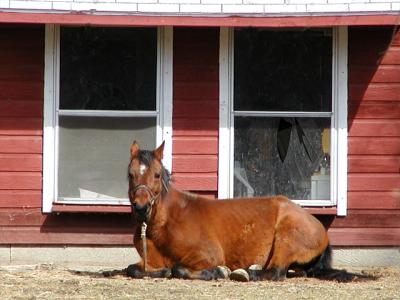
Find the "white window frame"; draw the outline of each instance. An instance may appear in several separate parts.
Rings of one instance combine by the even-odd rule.
[[[47,24],[45,30],[45,59],[44,82],[44,112],[43,145],[43,186],[42,211],[49,214],[52,210],[53,203],[74,204],[86,204],[129,205],[129,201],[128,197],[119,201],[103,199],[94,199],[61,201],[57,200],[58,194],[57,170],[58,164],[58,118],[56,110],[59,102],[60,44],[60,26],[52,24]],[[172,171],[172,91],[173,69],[173,27],[159,27],[157,35],[157,72],[156,95],[156,110],[151,112],[145,111],[110,111],[76,110],[64,110],[58,115],[91,116],[138,117],[147,117],[151,116],[157,118],[156,139],[156,144],[158,145],[165,140],[163,163],[168,170]]]
[[[347,65],[348,39],[347,26],[333,27],[332,80],[332,113],[317,113],[324,117],[331,117],[331,170],[330,179],[331,191],[330,200],[292,200],[300,205],[307,206],[329,207],[336,206],[338,215],[346,216],[347,206],[347,104]],[[288,112],[276,112],[272,113],[264,112],[234,112],[233,102],[234,94],[234,28],[220,28],[220,62],[219,77],[220,79],[219,130],[218,198],[229,198],[233,197],[234,167],[234,116],[288,116]],[[295,112],[292,116],[307,116],[307,113]],[[313,116],[317,115],[313,112]]]

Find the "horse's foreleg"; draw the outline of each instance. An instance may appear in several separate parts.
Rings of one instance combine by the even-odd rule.
[[[208,280],[225,279],[229,277],[230,270],[226,267],[222,266],[215,267],[215,268],[199,270],[200,271],[194,271],[184,267],[180,265],[175,265],[171,270],[173,278],[199,280]]]
[[[135,242],[135,246],[142,260],[136,264],[129,265],[127,269],[127,276],[134,278],[152,277],[153,278],[167,278],[171,276],[171,270],[168,266],[167,259],[160,253],[151,240],[147,239],[146,243],[147,245],[147,256],[146,271],[145,268],[145,263],[143,259],[144,255],[143,250],[143,246],[141,242]]]

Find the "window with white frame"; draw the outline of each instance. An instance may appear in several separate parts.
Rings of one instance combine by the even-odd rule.
[[[46,25],[45,69],[44,137],[43,212],[50,212],[52,203],[83,204],[128,204],[126,167],[129,162],[129,147],[134,139],[145,149],[153,149],[165,139],[166,143],[164,164],[171,169],[171,142],[172,104],[172,28],[137,28],[62,26]]]
[[[249,29],[223,29],[221,31],[220,44],[220,143],[219,186],[220,197],[232,197],[255,196],[283,194],[302,205],[317,206],[329,206],[338,205],[338,214],[344,214],[346,205],[347,149],[347,28],[314,28],[280,29],[253,28]]]

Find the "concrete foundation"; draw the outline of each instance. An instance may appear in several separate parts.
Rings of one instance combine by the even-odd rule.
[[[0,265],[40,264],[78,265],[103,266],[120,268],[124,268],[130,264],[138,262],[140,258],[136,250],[132,247],[44,247],[0,246]],[[392,248],[357,248],[333,249],[333,265],[336,267],[344,267],[348,266],[355,267],[384,267],[393,266],[400,267],[400,247]]]

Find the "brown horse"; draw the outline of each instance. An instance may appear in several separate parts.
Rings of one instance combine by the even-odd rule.
[[[212,200],[177,190],[171,186],[169,173],[162,165],[164,143],[153,151],[141,150],[135,141],[131,147],[131,159],[128,170],[129,182],[129,194],[133,215],[138,225],[134,239],[134,244],[143,260],[137,264],[128,267],[128,274],[133,277],[154,276],[165,276],[172,273],[173,277],[195,279],[215,279],[221,277],[219,266],[226,266],[231,269],[246,268],[254,264],[263,266],[263,270],[257,271],[248,270],[251,280],[280,280],[285,278],[289,269],[303,270],[308,275],[317,276],[330,269],[331,250],[325,228],[318,220],[303,209],[283,196],[218,200]],[[141,238],[142,223],[147,224],[145,245]]]

